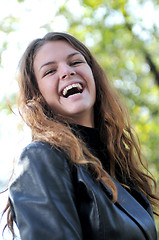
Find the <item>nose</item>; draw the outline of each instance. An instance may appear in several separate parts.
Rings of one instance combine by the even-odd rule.
[[[76,74],[74,70],[73,70],[71,66],[65,65],[63,66],[61,66],[60,73],[60,79],[63,80],[64,80],[70,77],[75,75]]]

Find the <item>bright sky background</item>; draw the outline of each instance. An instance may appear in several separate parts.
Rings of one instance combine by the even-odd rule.
[[[15,0],[1,0],[0,15],[0,20],[7,16],[11,15],[19,19],[19,22],[14,24],[15,31],[7,35],[0,31],[0,40],[2,41],[7,39],[8,43],[7,49],[2,55],[2,65],[0,69],[0,79],[1,83],[0,92],[0,101],[7,95],[17,91],[17,84],[15,79],[18,63],[22,54],[26,48],[30,41],[31,41],[35,38],[42,37],[47,31],[39,27],[44,25],[51,21],[55,13],[56,7],[51,3],[56,1],[46,0],[27,0],[23,3],[19,3]],[[8,116],[2,112],[0,114],[0,142],[1,146],[0,167],[0,179],[6,179],[8,174],[8,167],[10,160],[14,155],[13,153],[18,146],[19,149],[19,142],[20,138],[16,127],[19,118],[13,114]],[[64,30],[65,25],[60,23],[61,27],[61,31]],[[58,3],[63,2],[61,1],[57,1]],[[54,7],[49,7],[52,5]]]
[[[28,45],[33,39],[44,36],[46,34],[46,30],[40,27],[53,20],[52,27],[55,31],[66,31],[67,25],[63,18],[56,18],[54,21],[54,16],[57,9],[60,4],[66,2],[61,0],[33,0],[27,0],[23,3],[19,3],[15,0],[1,0],[0,15],[0,21],[7,16],[11,15],[19,19],[19,22],[14,24],[15,31],[7,35],[0,31],[0,42],[7,39],[8,43],[7,49],[2,55],[2,65],[0,68],[0,79],[1,83],[0,92],[0,100],[6,97],[6,94],[10,95],[12,93],[17,91],[17,83],[15,79],[18,63],[20,59],[22,54]],[[24,137],[23,134],[18,132],[16,126],[19,121],[19,117],[13,114],[8,116],[4,112],[0,112],[0,142],[1,146],[0,167],[0,179],[8,179],[8,168],[10,164],[10,159],[12,159],[14,155],[15,149],[19,148],[19,144]],[[69,1],[73,6],[77,1]]]
[[[8,43],[9,43],[7,49],[2,56],[2,64],[0,67],[0,101],[5,97],[7,93],[9,94],[17,91],[17,84],[15,80],[16,72],[19,60],[30,41],[31,41],[35,38],[42,37],[46,32],[46,30],[40,27],[52,21],[51,27],[55,31],[67,31],[67,24],[63,17],[53,18],[58,8],[61,4],[67,2],[64,0],[25,0],[24,3],[18,3],[17,0],[1,0],[0,9],[0,22],[7,16],[11,15],[20,20],[14,24],[15,31],[7,35],[6,33],[0,32],[0,43],[7,39]],[[11,173],[13,165],[13,159],[18,155],[21,150],[30,140],[30,131],[26,127],[24,132],[19,132],[16,125],[22,123],[19,117],[13,114],[8,116],[4,112],[0,112],[0,180],[3,180],[4,184],[3,190],[4,189]],[[131,0],[131,13],[132,11],[137,18],[141,17],[143,20],[143,24],[147,29],[151,28],[153,23],[159,23],[159,9],[154,9],[150,1],[148,1],[142,9],[138,8],[136,0]],[[79,7],[78,0],[68,0],[68,6],[75,15],[80,15],[82,8]],[[4,207],[4,206],[7,194],[0,196],[0,213]],[[109,19],[110,23],[123,20],[119,15]],[[133,30],[137,33],[141,31],[140,26],[137,25]],[[149,38],[145,32],[142,33],[143,38]],[[9,240],[11,239],[8,234],[4,240]],[[0,224],[0,233],[1,235],[2,224]]]
[[[0,42],[1,42],[7,39],[8,43],[9,43],[7,49],[2,56],[2,64],[0,68],[0,79],[1,83],[0,92],[0,100],[2,100],[6,95],[17,91],[17,84],[15,80],[16,72],[19,60],[22,54],[26,48],[30,41],[31,41],[35,38],[41,37],[46,34],[46,30],[39,28],[54,19],[55,12],[60,4],[66,2],[61,0],[27,0],[23,3],[19,3],[15,0],[1,0],[0,13],[0,23],[2,19],[10,15],[19,18],[19,22],[15,23],[14,27],[16,31],[11,33],[7,35],[0,31]],[[30,141],[30,132],[28,128],[23,132],[19,132],[17,128],[17,124],[22,123],[19,117],[13,114],[8,116],[4,112],[0,112],[0,179],[5,183],[3,189],[5,189],[8,180],[10,176],[12,170],[14,157],[16,157],[24,146]],[[62,18],[57,18],[52,24],[52,28],[56,31],[64,31],[67,29],[67,25]],[[6,203],[7,194],[2,194],[4,195],[0,195],[0,214],[4,207]],[[4,240],[9,240],[12,238],[6,233]],[[0,225],[0,240],[1,238],[1,234],[3,223],[3,221]]]

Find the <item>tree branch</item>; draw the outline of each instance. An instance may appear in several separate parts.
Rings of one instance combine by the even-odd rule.
[[[152,73],[154,76],[156,84],[159,86],[159,71],[156,66],[152,59],[151,55],[150,55],[144,47],[144,45],[142,49],[142,50],[144,54],[146,62],[147,62],[150,67],[150,69]],[[128,30],[129,30],[136,40],[141,41],[138,36],[133,33],[132,30],[133,24],[131,24],[126,21],[125,20],[125,25]],[[126,17],[127,15],[128,14],[123,15]]]
[[[144,53],[146,60],[150,67],[151,72],[154,74],[155,80],[158,86],[159,86],[159,71],[158,71],[156,66],[153,61],[149,53],[145,51]]]

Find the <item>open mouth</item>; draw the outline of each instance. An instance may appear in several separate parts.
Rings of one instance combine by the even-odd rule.
[[[75,84],[72,84],[66,87],[62,90],[62,96],[66,98],[67,98],[72,95],[79,94],[81,94],[83,92],[83,88],[82,84],[78,83],[73,83]]]

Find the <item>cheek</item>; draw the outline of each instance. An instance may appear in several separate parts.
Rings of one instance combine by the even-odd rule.
[[[48,88],[42,84],[40,84],[39,87],[39,89],[44,98],[46,99],[46,98],[48,94]]]
[[[89,84],[93,87],[95,86],[95,82],[92,70],[91,69],[89,66],[86,66],[84,70],[83,68],[83,72],[82,70],[81,74],[85,74],[85,76]]]
[[[96,86],[93,74],[92,75],[91,88],[92,95],[94,98],[94,102],[96,99]]]
[[[51,81],[44,81],[38,84],[39,88],[40,91],[43,96],[48,98],[49,96],[50,98],[50,95],[57,93],[57,88],[55,84],[54,83],[53,85]]]
[[[91,93],[96,94],[96,86],[94,78],[92,71],[90,73],[90,86],[93,92]]]

